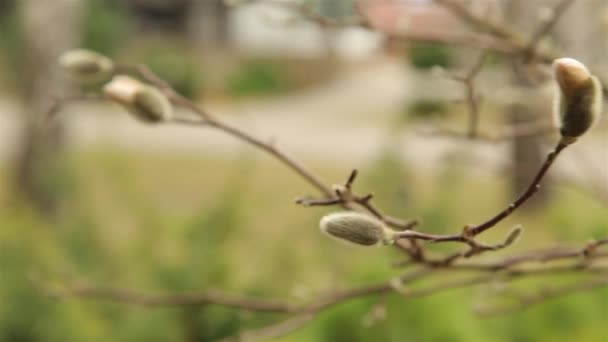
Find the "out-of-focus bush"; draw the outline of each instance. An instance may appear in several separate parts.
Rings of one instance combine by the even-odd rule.
[[[303,301],[314,299],[317,293],[336,287],[342,288],[386,280],[396,273],[386,263],[404,257],[391,249],[353,249],[325,239],[318,231],[314,213],[296,207],[284,197],[300,193],[298,179],[276,169],[275,164],[237,166],[215,160],[185,160],[175,157],[143,157],[121,152],[75,162],[76,185],[62,185],[69,190],[67,209],[60,223],[52,225],[28,211],[5,205],[6,197],[0,200],[0,341],[150,341],[212,340],[277,320],[278,315],[245,313],[214,306],[179,308],[134,308],[129,305],[77,299],[59,301],[46,297],[32,285],[29,277],[33,270],[54,282],[46,284],[61,286],[57,278],[83,279],[101,287],[124,287],[149,292],[193,291],[210,287],[227,289],[231,292],[290,299],[293,289],[303,288]],[[349,302],[324,312],[311,324],[281,341],[516,341],[601,341],[605,334],[607,289],[563,298],[510,316],[482,319],[470,312],[477,290],[463,289],[427,298],[373,297]],[[360,191],[378,190],[377,199],[386,211],[408,217],[421,215],[429,232],[454,231],[459,223],[476,221],[506,200],[502,182],[474,179],[454,169],[435,175],[415,174],[399,159],[398,150],[387,150],[371,165],[362,169]],[[558,191],[543,222],[536,225],[528,217],[518,217],[529,229],[517,248],[539,248],[538,239],[556,232],[542,231],[542,227],[569,229],[569,240],[584,242],[592,231],[602,237],[607,233],[604,207],[578,193]],[[387,305],[387,320],[369,321],[369,308],[378,303]],[[544,278],[533,284],[521,282],[521,291],[532,291],[553,280]],[[504,230],[487,241],[497,241]],[[403,197],[400,187],[405,187],[407,197]],[[344,170],[327,170],[337,175]]]
[[[417,119],[439,119],[445,117],[448,111],[448,105],[444,100],[427,98],[421,98],[413,101],[406,106],[405,115],[406,119],[410,118]]]
[[[276,61],[256,60],[251,60],[243,63],[230,78],[226,86],[229,93],[236,96],[242,96],[263,95],[283,92],[292,88],[293,84],[289,76],[289,72],[285,65]]]
[[[409,61],[416,69],[429,69],[434,66],[449,67],[452,63],[452,53],[448,47],[441,45],[426,43],[414,43],[409,49],[409,54],[408,55]]]
[[[116,1],[96,0],[88,0],[86,4],[82,30],[82,46],[109,56],[114,56],[118,50],[125,42],[128,35],[130,22],[129,18],[124,6],[119,6]]]
[[[4,1],[0,15],[0,63],[3,63],[0,66],[0,82],[3,86],[8,83],[13,84],[22,85],[24,81],[22,72],[25,58],[24,53],[24,39],[16,1]]]
[[[230,95],[237,96],[256,96],[269,95],[283,93],[316,85],[321,84],[333,75],[334,68],[331,67],[331,63],[325,60],[269,59],[254,58],[240,61],[228,77],[225,86],[226,90]]]
[[[203,76],[204,70],[202,70],[203,66],[199,56],[189,49],[174,41],[154,40],[135,47],[134,57],[130,58],[138,63],[142,63],[148,66],[162,78],[169,82],[178,92],[187,97],[196,98],[201,94],[202,88],[204,81]]]

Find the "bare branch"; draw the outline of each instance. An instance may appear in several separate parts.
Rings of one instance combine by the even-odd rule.
[[[527,262],[540,261],[545,262],[584,258],[591,260],[598,258],[608,258],[608,253],[599,253],[597,249],[608,244],[608,238],[596,241],[590,241],[585,247],[574,250],[563,250],[545,249],[487,264],[435,264],[426,259],[420,267],[397,278],[386,281],[343,290],[330,290],[308,303],[296,305],[282,300],[257,298],[231,295],[217,291],[209,291],[198,293],[155,295],[120,289],[103,289],[80,285],[68,285],[61,289],[49,288],[47,283],[35,279],[35,284],[45,292],[58,298],[77,297],[87,299],[104,299],[126,304],[139,305],[147,307],[164,307],[214,304],[246,310],[289,314],[288,318],[262,328],[242,332],[235,336],[229,337],[224,341],[254,341],[283,336],[305,325],[317,317],[321,311],[348,301],[374,295],[397,293],[407,298],[421,297],[472,286],[486,284],[498,279],[505,283],[534,276],[549,276],[564,272],[580,273],[585,270],[590,274],[607,273],[608,269],[604,267],[590,267],[584,264],[524,269],[511,269],[515,265]],[[574,286],[545,291],[534,297],[527,296],[517,307],[519,309],[540,303],[551,298],[575,292],[589,290],[608,284],[605,277],[597,281],[583,282]],[[481,274],[450,281],[444,281],[435,285],[417,288],[410,287],[414,282],[432,275],[442,274],[439,270],[458,271],[479,271]],[[512,243],[518,233],[514,230],[503,243],[491,248],[502,248]],[[511,312],[517,308],[509,307],[508,310],[497,310],[494,314]]]
[[[478,133],[479,119],[479,99],[476,94],[475,84],[474,80],[481,70],[488,52],[482,51],[479,55],[477,59],[464,76],[456,75],[449,75],[449,78],[455,81],[462,83],[465,89],[465,97],[467,105],[469,109],[469,119],[467,136],[472,139],[477,137]]]
[[[335,198],[326,198],[320,199],[309,197],[304,197],[296,199],[296,203],[305,206],[326,206],[339,204],[347,206],[350,204],[355,204],[365,209],[374,216],[390,226],[402,230],[408,230],[413,228],[420,223],[418,220],[414,220],[404,221],[400,219],[388,216],[382,213],[372,202],[373,194],[359,195],[353,192],[353,184],[359,172],[355,169],[351,171],[351,172],[346,182],[342,185],[334,185]]]
[[[555,26],[561,17],[574,2],[574,0],[561,0],[551,11],[551,18],[538,28],[533,34],[529,42],[527,47],[529,59],[533,59],[539,42],[552,31]]]
[[[287,335],[288,334],[304,326],[315,318],[315,314],[311,313],[305,313],[303,314],[294,316],[286,320],[257,329],[255,329],[244,331],[235,336],[230,336],[226,338],[219,340],[221,342],[245,342],[262,341]]]
[[[567,145],[563,144],[560,141],[555,148],[546,157],[545,161],[528,187],[514,202],[505,209],[487,221],[471,228],[470,232],[473,237],[493,227],[512,213],[536,193],[540,188],[540,184],[546,173],[552,165],[554,161]]]
[[[427,234],[413,231],[403,232],[401,237],[406,238],[413,238],[435,242],[463,242],[467,243],[467,238],[464,233],[466,232],[470,237],[474,237],[495,226],[515,211],[536,193],[540,188],[540,184],[546,173],[553,163],[556,158],[566,146],[560,142],[547,156],[545,161],[528,187],[515,201],[503,210],[491,218],[484,222],[475,226],[468,227],[463,233],[455,235],[439,235]]]
[[[85,299],[90,299],[105,300],[148,307],[193,306],[198,306],[212,304],[252,311],[270,312],[279,313],[286,313],[291,311],[290,307],[286,302],[277,300],[248,297],[220,292],[213,290],[209,290],[204,292],[173,294],[148,294],[133,290],[114,288],[104,288],[94,287],[82,284],[70,284],[65,286],[65,288],[50,288],[37,281],[36,285],[49,295],[56,298],[77,297]]]
[[[443,6],[462,19],[475,27],[489,32],[493,35],[512,41],[518,45],[524,42],[523,36],[512,28],[501,23],[495,22],[485,17],[480,16],[472,11],[465,5],[461,2],[456,0],[435,0],[435,2]]]
[[[525,123],[512,126],[502,132],[491,134],[477,131],[475,138],[476,141],[495,144],[513,140],[514,138],[546,135],[555,132],[555,127],[551,124],[546,123],[544,119],[537,122]],[[457,130],[439,127],[428,127],[418,130],[419,134],[457,139],[470,139],[470,135]]]
[[[78,94],[55,99],[52,105],[48,110],[47,115],[42,117],[46,124],[50,123],[61,111],[66,105],[78,102],[86,102],[100,100],[105,100],[104,96],[99,94]]]
[[[533,294],[522,294],[512,291],[508,292],[509,296],[517,302],[513,305],[492,307],[493,306],[478,306],[475,311],[482,316],[489,316],[504,315],[518,312],[531,306],[545,302],[555,298],[562,297],[580,292],[589,291],[598,288],[608,286],[608,274],[604,273],[604,274],[591,281],[584,281],[560,287],[543,289]]]

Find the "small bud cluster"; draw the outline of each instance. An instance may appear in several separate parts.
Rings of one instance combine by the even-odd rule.
[[[108,83],[103,88],[104,92],[108,97],[124,107],[130,113],[140,120],[146,122],[152,123],[170,120],[172,116],[173,112],[171,104],[165,95],[155,87],[143,83],[138,80],[128,76],[122,75],[117,75]]]
[[[103,87],[104,94],[109,98],[122,106],[130,113],[139,120],[150,123],[169,121],[173,115],[173,109],[168,97],[156,87],[144,83],[132,77],[124,75],[117,75]],[[104,81],[110,78],[115,69],[114,64],[111,59],[96,52],[80,49],[69,51],[60,56],[59,61],[60,66],[75,80],[82,83],[91,83]]]

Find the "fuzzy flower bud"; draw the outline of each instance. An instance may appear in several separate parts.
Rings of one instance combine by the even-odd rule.
[[[78,49],[65,52],[59,58],[59,65],[75,80],[82,83],[93,83],[105,80],[110,77],[114,69],[114,65],[111,59],[96,52],[82,49]]]
[[[373,217],[361,213],[353,212],[336,212],[323,217],[320,222],[320,227],[321,231],[331,237],[357,245],[368,246],[377,245],[381,243],[386,244],[390,244],[394,242],[394,237],[396,233],[379,220]]]
[[[601,114],[602,106],[602,88],[598,79],[590,73],[586,66],[574,59],[570,58],[560,58],[553,61],[553,71],[557,85],[554,100],[554,118],[556,126],[560,129],[563,144],[568,144],[573,143],[579,137],[588,131],[598,119]]]
[[[151,123],[170,120],[173,114],[172,105],[165,95],[158,89],[150,85],[145,84],[131,77],[123,75],[117,75],[108,83],[103,88],[104,92],[108,97],[121,105],[138,119]]]

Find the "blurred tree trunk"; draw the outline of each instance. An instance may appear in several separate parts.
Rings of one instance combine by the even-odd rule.
[[[190,30],[193,40],[200,42],[203,48],[212,49],[230,49],[230,35],[228,15],[229,9],[223,0],[207,0],[205,1],[198,1],[194,2],[194,7],[190,19]]]
[[[546,152],[541,147],[542,137],[532,136],[528,137],[518,137],[513,140],[511,182],[513,195],[517,196],[526,188],[534,177],[544,160]],[[514,60],[515,70],[513,74],[512,85],[520,90],[516,92],[519,96],[513,99],[513,103],[506,108],[506,115],[510,120],[512,125],[518,125],[542,119],[543,116],[550,117],[548,110],[551,106],[535,103],[536,97],[527,96],[533,94],[535,85],[530,82],[530,77],[526,74],[525,67],[517,67],[522,61]],[[505,20],[520,31],[529,33],[533,32],[539,24],[538,16],[541,6],[547,5],[546,1],[510,0],[504,2],[504,8]],[[549,196],[548,187],[544,187],[544,189],[531,199],[531,203],[538,205],[544,204]]]
[[[58,74],[57,59],[62,52],[75,46],[78,42],[79,23],[82,1],[76,0],[55,0],[51,1],[23,0],[19,3],[25,42],[25,56],[22,67],[25,84],[23,93],[24,97],[23,130],[21,148],[17,158],[16,183],[19,195],[44,213],[51,213],[56,209],[57,199],[52,187],[53,177],[57,177],[58,165],[60,159],[63,125],[60,118],[56,118],[52,125],[44,125],[44,118],[55,98],[66,89]]]

